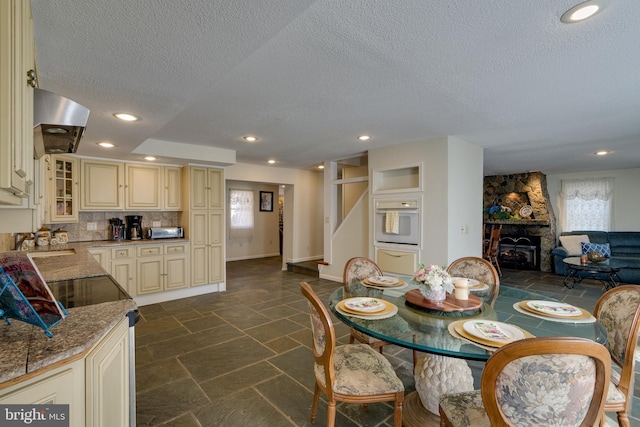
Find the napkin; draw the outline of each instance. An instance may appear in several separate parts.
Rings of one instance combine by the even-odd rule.
[[[385,217],[385,232],[389,234],[399,234],[399,213],[396,211],[387,211]]]

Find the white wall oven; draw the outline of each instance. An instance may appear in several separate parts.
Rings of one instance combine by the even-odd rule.
[[[386,243],[410,245],[419,245],[420,239],[420,217],[418,200],[375,200],[375,226],[374,237],[376,243]]]

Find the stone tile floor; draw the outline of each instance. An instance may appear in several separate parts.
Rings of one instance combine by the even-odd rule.
[[[136,327],[137,422],[139,426],[305,426],[312,425],[309,419],[314,385],[308,311],[299,289],[299,281],[308,281],[323,300],[341,284],[297,273],[282,271],[280,256],[261,259],[227,263],[227,291],[141,307],[141,321]],[[505,269],[500,283],[527,288],[591,310],[603,290],[598,282],[586,280],[571,291],[562,286],[562,278],[553,274]],[[337,426],[393,426],[392,407],[386,403],[370,404],[367,412],[360,405],[338,404]],[[388,345],[384,353],[395,367],[408,392],[414,390],[410,350]],[[636,385],[632,425],[640,427],[640,389]],[[335,326],[339,343],[347,343],[349,329],[337,320]],[[315,425],[326,426],[326,404],[321,400]],[[612,417],[608,425],[618,425]]]

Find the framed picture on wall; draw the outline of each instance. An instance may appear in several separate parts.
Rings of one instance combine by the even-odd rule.
[[[260,205],[259,210],[265,212],[273,212],[273,192],[261,191],[259,192],[260,198]]]

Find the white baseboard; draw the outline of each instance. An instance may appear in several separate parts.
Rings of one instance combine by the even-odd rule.
[[[232,261],[237,261],[253,259],[265,258],[269,257],[280,256],[280,255],[279,251],[278,253],[264,254],[258,255],[244,256],[228,258],[226,260],[227,262]]]
[[[226,282],[221,282],[212,284],[204,285],[181,289],[144,295],[133,297],[138,306],[143,306],[184,298],[215,292],[221,292],[226,291]]]
[[[309,261],[316,260],[323,260],[323,255],[317,255],[315,256],[306,257],[302,258],[288,259],[287,262],[289,263],[293,263]]]
[[[324,274],[320,273],[319,278],[337,282],[342,283],[343,277],[338,277],[326,274]]]

